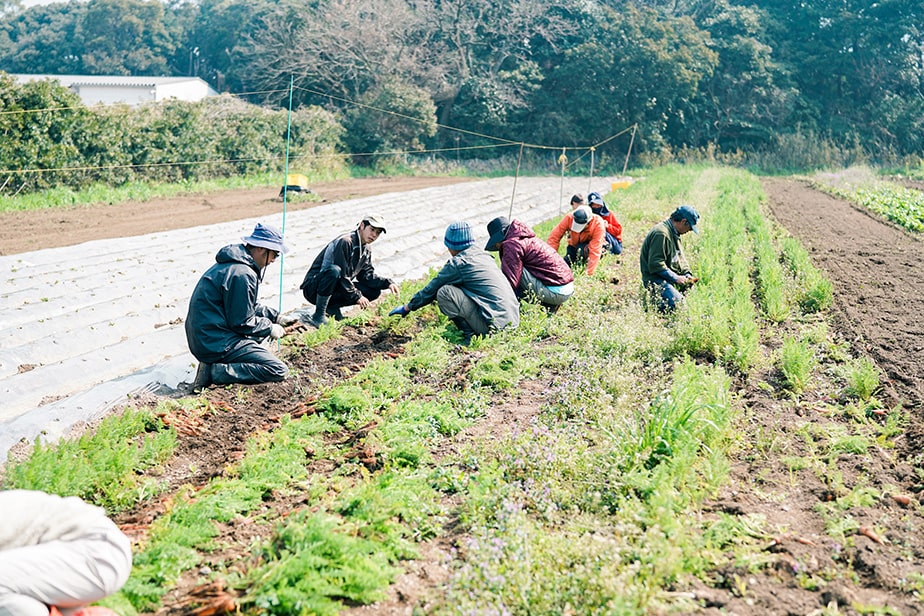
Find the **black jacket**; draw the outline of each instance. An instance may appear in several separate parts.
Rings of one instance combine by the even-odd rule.
[[[216,363],[234,345],[243,338],[261,340],[267,337],[278,316],[278,311],[257,303],[260,275],[259,268],[243,244],[225,246],[216,255],[216,262],[202,275],[191,296],[185,327],[188,345],[193,355],[201,362]]]
[[[341,287],[348,296],[351,305],[358,303],[362,294],[355,286],[353,281],[360,281],[370,288],[385,289],[392,284],[391,280],[377,275],[372,265],[372,257],[370,248],[361,245],[358,229],[332,240],[316,257],[300,286],[306,299],[313,303],[317,294],[317,279],[322,270],[329,265],[337,265],[340,269]]]

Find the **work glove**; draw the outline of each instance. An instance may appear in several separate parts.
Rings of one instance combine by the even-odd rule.
[[[277,340],[285,334],[285,330],[283,326],[279,324],[271,324],[270,336],[273,340]]]
[[[410,313],[410,311],[406,305],[402,305],[395,308],[388,313],[389,316],[399,316],[403,317]]]

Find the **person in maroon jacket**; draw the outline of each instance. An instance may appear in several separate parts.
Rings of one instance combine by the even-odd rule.
[[[536,236],[530,227],[516,219],[510,220],[501,216],[490,221],[487,226],[489,237],[486,250],[500,252],[501,270],[520,300],[537,301],[551,313],[556,312],[574,293],[574,277],[570,268],[557,251]]]

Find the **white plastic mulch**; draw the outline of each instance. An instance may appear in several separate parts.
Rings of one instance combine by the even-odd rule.
[[[282,205],[278,215],[140,236],[88,242],[80,245],[0,257],[0,274],[4,278],[0,303],[0,463],[17,440],[55,440],[77,423],[95,420],[136,392],[175,389],[180,382],[192,380],[197,361],[188,353],[183,326],[190,293],[203,272],[214,262],[214,255],[223,245],[239,242],[259,221],[283,227]],[[487,240],[486,222],[513,209],[513,217],[532,225],[568,212],[571,193],[588,191],[588,179],[522,178],[488,180],[338,202],[286,214],[285,241],[293,250],[281,261],[269,266],[260,290],[260,301],[275,308],[281,304],[283,313],[307,307],[298,286],[316,254],[335,236],[353,228],[366,213],[377,212],[386,218],[388,231],[371,246],[377,271],[398,281],[421,278],[449,257],[441,239],[448,223],[466,219],[473,227],[479,245]],[[594,179],[596,190],[610,186],[611,178]]]

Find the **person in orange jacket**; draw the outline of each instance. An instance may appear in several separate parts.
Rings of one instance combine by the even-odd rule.
[[[547,241],[549,245],[557,251],[563,236],[568,233],[568,245],[566,249],[565,261],[570,266],[586,261],[586,273],[592,276],[602,255],[606,232],[606,225],[602,218],[593,214],[591,208],[585,205],[581,205],[572,212],[565,215],[552,231]]]
[[[622,251],[622,227],[614,213],[608,209],[600,193],[595,192],[591,192],[588,196],[589,205],[594,214],[601,217],[606,223],[606,235],[605,240],[607,249],[613,254],[619,255]]]

